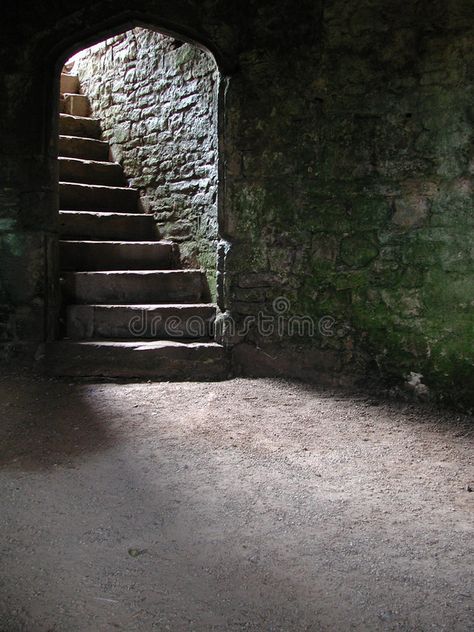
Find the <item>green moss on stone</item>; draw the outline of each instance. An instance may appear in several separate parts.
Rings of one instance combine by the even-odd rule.
[[[341,243],[340,253],[339,257],[342,263],[350,267],[357,268],[361,268],[366,266],[379,255],[379,248],[374,235],[368,234],[356,234],[344,238]]]

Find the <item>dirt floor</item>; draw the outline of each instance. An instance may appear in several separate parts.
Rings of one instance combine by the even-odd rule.
[[[0,632],[205,631],[267,631],[474,630],[473,601],[474,488],[472,419],[422,406],[380,400],[362,393],[329,390],[278,380],[234,380],[222,383],[78,383],[5,377],[0,380],[1,414],[0,437]]]

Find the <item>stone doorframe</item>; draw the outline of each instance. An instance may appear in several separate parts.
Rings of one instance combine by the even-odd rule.
[[[49,207],[48,213],[52,230],[49,235],[45,259],[45,330],[44,339],[51,340],[57,338],[58,328],[58,315],[60,304],[58,246],[58,212],[59,206],[57,157],[58,153],[59,85],[61,71],[66,61],[77,52],[113,36],[137,27],[149,29],[194,45],[211,54],[214,58],[219,71],[218,108],[218,172],[217,205],[218,227],[220,243],[217,254],[217,304],[224,311],[226,303],[225,289],[227,284],[223,281],[225,265],[225,254],[230,246],[226,239],[225,186],[226,174],[224,154],[225,140],[225,124],[226,98],[230,77],[235,68],[230,55],[214,44],[204,32],[197,32],[195,23],[191,26],[185,23],[186,16],[180,16],[182,22],[171,23],[164,18],[137,15],[126,12],[96,24],[94,28],[89,27],[78,32],[68,34],[50,50],[50,62],[49,67],[53,66],[54,71],[44,83],[46,92],[45,96],[47,116],[42,143],[49,164],[47,189],[53,193],[48,197],[54,206],[54,214]]]

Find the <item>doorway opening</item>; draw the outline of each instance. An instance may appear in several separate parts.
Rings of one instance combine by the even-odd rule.
[[[65,62],[61,76],[58,156],[59,183],[61,306],[60,337],[69,341],[81,341],[91,348],[135,348],[139,341],[172,341],[184,345],[213,343],[217,293],[216,284],[218,229],[218,115],[220,76],[213,56],[197,46],[138,26],[78,52]]]

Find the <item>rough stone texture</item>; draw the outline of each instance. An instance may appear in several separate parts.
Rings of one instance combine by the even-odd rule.
[[[135,340],[125,341],[112,341],[97,340],[93,341],[57,341],[48,344],[46,369],[50,375],[79,377],[92,376],[134,378],[152,378],[158,380],[189,380],[189,372],[195,381],[209,381],[227,379],[230,375],[230,364],[228,354],[221,346],[213,342],[191,342]]]
[[[184,262],[192,267],[201,266],[207,270],[211,285],[215,286],[217,234],[217,120],[218,69],[211,55],[194,46],[146,29],[135,28],[83,51],[75,60],[75,71],[80,77],[81,89],[90,99],[93,114],[102,121],[103,137],[110,143],[113,157],[122,164],[131,185],[140,190],[145,211],[155,214],[162,235],[180,242]]]
[[[315,3],[312,17],[308,6],[287,22],[290,10],[276,17],[268,3],[255,12],[259,39],[240,55],[240,73],[231,80],[227,97],[227,141],[224,160],[228,166],[224,226],[227,242],[222,262],[226,314],[240,322],[259,311],[276,316],[271,304],[279,295],[287,300],[286,316],[308,315],[324,324],[311,339],[277,333],[263,338],[256,327],[244,327],[243,339],[257,347],[257,352],[238,351],[236,357],[243,374],[332,374],[335,379],[378,377],[408,389],[413,375],[419,376],[423,396],[437,394],[455,403],[473,401],[474,384],[473,179],[473,7],[461,2],[438,3],[426,14],[418,1],[402,12],[397,2],[372,2],[333,2],[322,8]],[[282,47],[284,28],[288,37]]]
[[[329,2],[250,0],[246,4],[227,0],[179,0],[172,3],[136,0],[132,11],[125,1],[86,0],[80,5],[69,0],[47,6],[21,1],[5,8],[2,22],[0,96],[2,138],[0,168],[0,284],[2,337],[6,345],[43,341],[55,319],[55,233],[57,224],[55,155],[58,75],[60,65],[76,50],[141,22],[160,27],[184,39],[195,39],[213,51],[226,79],[222,108],[222,178],[218,289],[220,306],[238,322],[261,311],[273,314],[273,300],[282,295],[291,305],[285,313],[307,315],[317,323],[323,316],[322,336],[259,335],[255,326],[228,336],[229,343],[242,339],[264,351],[267,343],[296,358],[295,349],[304,348],[306,359],[313,355],[315,376],[321,371],[321,351],[332,351],[337,360],[331,368],[324,354],[324,371],[338,379],[375,377],[460,405],[473,407],[474,379],[473,182],[474,6],[466,0],[416,1],[402,6],[395,0],[336,0]]]

